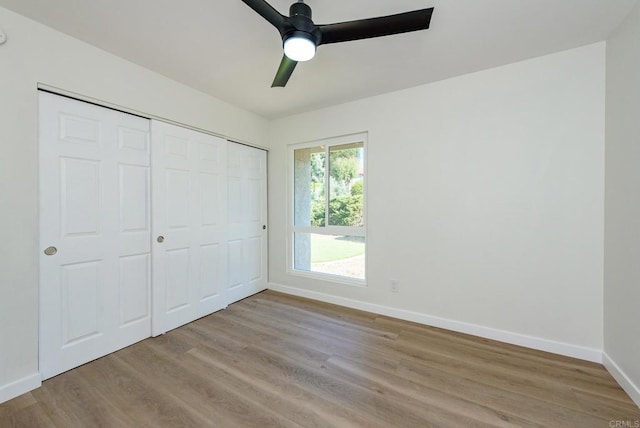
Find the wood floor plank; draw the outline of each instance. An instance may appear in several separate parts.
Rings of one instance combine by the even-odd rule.
[[[37,400],[36,400],[31,392],[27,393],[6,402],[0,406],[0,421],[4,420],[9,418],[9,416],[22,410],[26,408],[37,404]]]
[[[182,406],[180,402],[176,402],[167,391],[154,388],[153,384],[147,383],[148,379],[121,361],[116,352],[77,369],[85,379],[93,385],[103,397],[130,417],[136,426],[152,427],[157,426],[175,426],[194,427],[203,426],[207,422],[189,409]]]
[[[57,426],[47,415],[45,411],[38,405],[28,407],[15,410],[10,414],[0,415],[0,425],[4,428],[28,428],[37,427],[52,428]]]
[[[587,390],[605,397],[623,399],[627,396],[611,376],[604,376],[600,373],[594,374],[582,370],[565,368],[541,363],[533,360],[516,358],[510,355],[465,344],[460,344],[441,338],[432,338],[428,340],[424,340],[409,334],[402,334],[397,341],[398,346],[407,348],[420,349],[430,352],[435,352],[450,358],[461,358],[468,363],[480,366],[489,365],[518,376],[553,381],[561,381],[572,388],[582,390]]]
[[[379,315],[362,311],[313,300],[305,298],[281,293],[270,290],[266,290],[257,297],[263,297],[275,302],[283,302],[295,308],[305,309],[309,310],[313,313],[333,317],[337,320],[345,320],[353,323],[362,322],[368,323],[374,321]]]
[[[369,426],[373,427],[382,426],[368,416],[356,410],[345,409],[320,396],[309,391],[308,385],[301,385],[292,381],[278,370],[265,366],[258,366],[243,359],[230,359],[226,356],[217,354],[215,349],[197,348],[190,352],[194,359],[200,362],[203,367],[219,369],[231,376],[236,377],[254,385],[259,389],[269,391],[273,394],[286,398],[286,406],[279,407],[279,411],[285,413],[291,418],[299,421],[304,427],[319,426]]]
[[[257,329],[270,336],[271,341],[295,342],[312,349],[331,354],[335,354],[360,360],[370,365],[381,368],[388,367],[393,369],[397,368],[400,356],[390,348],[378,348],[366,345],[362,340],[359,344],[341,335],[337,337],[326,332],[313,331],[302,328],[293,328],[287,325],[283,325],[283,320],[263,312],[258,318],[252,314],[228,314],[229,319],[233,319],[237,323],[246,327]],[[276,332],[281,332],[280,338]],[[260,324],[256,324],[259,320]]]
[[[246,354],[261,364],[270,366],[280,371],[283,375],[299,385],[305,385],[316,395],[324,396],[338,406],[345,406],[357,408],[366,413],[374,416],[389,426],[440,426],[446,419],[450,424],[458,426],[489,426],[480,421],[474,421],[463,416],[434,413],[429,409],[407,405],[407,397],[402,401],[389,396],[382,391],[369,389],[348,381],[341,376],[335,375],[324,366],[316,367],[293,360],[279,353],[268,350],[255,348],[250,354]]]
[[[507,427],[516,425],[522,427],[532,427],[540,425],[517,415],[487,407],[437,390],[425,385],[420,385],[404,378],[361,365],[357,362],[339,357],[331,357],[327,365],[336,372],[336,375],[351,382],[376,391],[383,391],[387,397],[395,396],[413,407],[421,407],[431,409],[437,414],[443,416],[448,414],[467,418],[473,421],[485,423],[492,426]],[[450,415],[439,422],[443,424],[451,420]]]
[[[35,397],[50,419],[58,426],[94,426],[127,427],[132,425],[133,420],[118,407],[112,404],[109,400],[105,400],[98,390],[82,376],[82,370],[77,370],[71,371],[62,376],[58,376],[49,380],[46,388],[41,388],[33,392]]]
[[[511,388],[505,389],[442,371],[426,366],[418,366],[412,363],[408,364],[402,363],[398,371],[397,375],[412,382],[432,388],[457,397],[508,413],[518,415],[528,420],[547,426],[571,426],[577,412],[575,409],[565,407],[556,403],[534,398],[524,390],[520,393]],[[601,414],[585,411],[600,422]]]
[[[570,357],[551,353],[497,341],[485,338],[416,323],[383,316],[378,316],[374,322],[391,331],[399,332],[407,332],[419,335],[431,336],[435,335],[446,338],[451,341],[469,343],[478,346],[483,346],[498,352],[509,353],[517,358],[532,358],[547,362],[559,366],[568,366],[585,370],[594,370],[600,372],[606,372],[601,364],[599,364]]]
[[[132,347],[118,356],[125,363],[147,380],[157,390],[169,391],[172,400],[204,421],[209,421],[219,426],[245,426],[250,423],[266,427],[299,427],[296,423],[289,421],[287,415],[279,415],[267,407],[247,397],[253,387],[236,378],[224,377],[221,373],[193,370],[190,365],[188,355],[183,358],[174,357],[146,341],[138,347]]]
[[[398,333],[382,328],[378,325],[368,320],[364,322],[340,320],[335,317],[321,314],[302,308],[293,307],[280,302],[276,302],[265,299],[255,298],[257,299],[247,302],[247,308],[263,309],[265,306],[272,309],[282,316],[291,315],[293,320],[313,320],[322,321],[320,328],[324,329],[327,324],[345,328],[357,330],[364,333],[388,339],[397,339]],[[312,325],[317,327],[318,323]]]
[[[418,373],[423,367],[433,368],[455,376],[459,376],[485,384],[553,403],[577,410],[580,406],[571,387],[561,383],[532,379],[527,376],[517,376],[512,373],[505,373],[499,368],[488,366],[479,366],[475,364],[470,364],[461,359],[453,359],[435,352],[433,353],[424,351],[416,352],[407,349],[405,358],[400,363],[400,370],[407,370]]]
[[[486,427],[608,427],[612,421],[640,421],[640,411],[602,365],[346,308],[270,291],[265,291],[159,337],[146,340],[43,382],[43,387],[0,405],[0,427],[270,427]]]
[[[453,346],[469,347],[490,352],[497,355],[511,358],[519,361],[530,362],[546,367],[567,369],[578,375],[582,374],[599,377],[611,381],[611,377],[602,365],[546,352],[525,348],[488,339],[426,326],[419,328],[410,325],[405,329],[400,329],[397,335],[415,340],[416,342],[438,340],[445,341]],[[380,322],[376,318],[376,323]]]
[[[587,413],[599,416],[603,419],[610,420],[640,421],[640,409],[630,400],[625,402],[615,399],[611,399],[589,393],[590,392],[576,391],[576,396],[582,410]]]

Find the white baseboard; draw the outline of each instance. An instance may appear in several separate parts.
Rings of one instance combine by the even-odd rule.
[[[428,315],[421,313],[365,302],[293,287],[270,283],[269,289],[280,292],[365,311],[436,327],[516,345],[580,359],[598,363],[602,363],[602,351],[597,349],[589,348],[540,338],[463,322]]]
[[[640,389],[613,360],[606,352],[603,352],[603,364],[605,367],[635,403],[640,407]]]
[[[35,373],[33,374],[8,384],[0,386],[0,404],[37,388],[41,386],[41,378],[40,373]]]

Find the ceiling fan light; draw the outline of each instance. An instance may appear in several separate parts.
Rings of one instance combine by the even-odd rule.
[[[298,36],[288,37],[284,42],[284,52],[287,57],[295,61],[301,62],[310,60],[315,56],[316,46],[314,42],[307,38]]]

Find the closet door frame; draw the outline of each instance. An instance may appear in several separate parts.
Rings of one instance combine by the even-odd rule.
[[[148,277],[147,298],[147,305],[150,322],[149,333],[145,337],[161,334],[171,329],[154,315],[158,310],[158,300],[166,299],[166,296],[158,298],[157,291],[159,286],[156,282],[160,274],[166,277],[167,272],[155,272],[153,266],[154,255],[161,244],[157,237],[162,236],[167,240],[167,233],[157,226],[157,213],[155,207],[160,201],[153,194],[155,186],[154,181],[154,134],[152,127],[154,122],[167,123],[150,115],[107,103],[96,102],[94,99],[86,98],[57,89],[44,87],[40,92],[68,99],[76,103],[85,103],[120,114],[130,115],[150,122],[145,149],[150,160],[147,166],[149,197],[145,198],[147,204],[149,228],[144,237],[137,236],[136,241],[146,243],[148,250],[149,266],[146,273]],[[192,318],[188,322],[223,308],[239,299],[241,294],[229,290],[228,275],[230,268],[228,255],[229,245],[229,235],[228,230],[231,226],[228,220],[228,190],[227,179],[229,172],[227,165],[227,150],[231,145],[253,150],[263,151],[265,155],[265,163],[260,167],[264,169],[264,180],[259,203],[261,207],[260,227],[267,225],[266,213],[266,150],[238,143],[200,131],[195,130],[185,125],[176,126],[184,131],[198,133],[202,138],[214,138],[226,149],[221,152],[220,160],[224,160],[224,167],[220,167],[220,176],[225,178],[219,181],[219,188],[224,207],[220,211],[219,223],[226,229],[226,233],[218,233],[219,237],[220,281],[219,293],[222,298],[220,303],[214,306],[200,305],[194,310]],[[267,230],[261,230],[261,238],[262,248],[260,256],[260,285],[252,287],[249,295],[266,289],[268,267],[267,262]],[[51,263],[52,256],[42,256],[45,246],[56,246],[50,235],[40,233],[40,257]],[[39,345],[42,353],[43,341],[49,340],[42,325],[43,319],[40,315],[40,326]],[[110,352],[114,351],[144,338],[144,336],[135,340],[128,338],[126,344],[112,348]],[[42,278],[47,275],[40,264],[40,289],[41,297],[47,294],[42,291]],[[50,213],[50,209],[41,207],[41,224]],[[252,263],[246,259],[247,252],[243,250],[243,262],[246,266]],[[201,268],[198,273],[205,276],[211,276],[211,272],[205,272]],[[111,344],[119,341],[115,338],[110,338]],[[133,166],[137,165],[136,161],[129,162]],[[44,178],[41,170],[41,185]],[[136,255],[141,250],[136,250]],[[254,237],[258,235],[252,232]],[[41,299],[41,307],[44,305]]]

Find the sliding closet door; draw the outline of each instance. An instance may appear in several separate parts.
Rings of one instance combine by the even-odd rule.
[[[150,245],[149,120],[48,93],[40,93],[40,370],[42,377],[46,379],[150,336]]]
[[[157,121],[152,121],[153,148],[152,152],[153,216],[153,321],[152,334],[155,336],[226,307],[225,288],[227,277],[227,179],[227,141],[213,136]]]
[[[227,303],[232,303],[266,289],[267,285],[267,194],[266,151],[234,143],[229,143],[228,152],[228,189],[229,193],[228,220],[229,239],[228,243],[229,265],[229,283]]]

